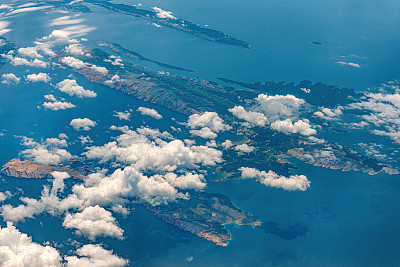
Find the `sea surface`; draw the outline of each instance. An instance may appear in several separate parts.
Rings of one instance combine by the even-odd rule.
[[[87,25],[98,28],[84,36],[89,40],[85,45],[96,48],[96,41],[116,42],[151,59],[192,70],[192,73],[164,69],[154,64],[122,58],[157,70],[215,81],[218,76],[245,82],[267,81],[293,81],[310,80],[366,91],[377,87],[384,82],[399,79],[400,59],[400,36],[397,29],[400,24],[400,5],[399,1],[355,0],[322,1],[318,0],[260,0],[246,1],[206,0],[198,1],[169,0],[149,1],[140,2],[146,9],[155,6],[173,12],[174,16],[214,28],[251,44],[251,50],[209,42],[167,27],[158,28],[142,19],[115,13],[96,6],[87,5],[95,12],[81,15]],[[227,194],[238,207],[251,213],[264,223],[262,227],[254,227],[231,225],[227,226],[233,238],[228,247],[221,247],[180,230],[157,219],[142,206],[132,204],[130,216],[117,218],[127,237],[123,241],[107,238],[97,240],[120,256],[129,258],[133,266],[398,266],[400,262],[400,179],[399,175],[378,174],[373,176],[359,172],[345,172],[317,167],[294,161],[298,168],[293,173],[306,175],[311,182],[311,188],[305,192],[291,192],[266,187],[253,180],[238,180],[214,182],[216,174],[210,174],[207,191]],[[67,97],[45,83],[21,83],[16,87],[0,85],[0,130],[5,129],[4,136],[0,136],[0,166],[18,155],[23,149],[20,136],[27,136],[38,140],[66,133],[72,141],[81,135],[68,126],[71,119],[87,117],[98,122],[96,129],[89,133],[95,145],[103,144],[116,134],[109,130],[110,125],[138,127],[145,125],[171,132],[170,126],[179,127],[186,117],[170,110],[144,102],[104,86],[93,84],[70,70],[56,70],[52,83],[58,82],[72,73],[80,85],[95,92],[99,95],[94,99],[67,98],[78,107],[64,111],[47,111],[39,107],[44,101],[43,95],[51,93],[59,97]],[[72,247],[72,239],[85,244],[87,240],[62,227],[62,217],[41,215],[17,224],[20,230],[32,236],[35,242],[55,241],[54,245],[66,254]],[[12,18],[10,27],[14,30],[4,36],[19,46],[31,46],[36,39],[49,34],[57,27],[48,25],[49,21],[64,14],[43,15],[38,12]],[[8,203],[17,204],[21,196],[39,197],[43,185],[48,185],[51,181],[14,179],[0,177],[0,191],[16,192]],[[395,149],[399,147],[385,138],[372,135],[361,129],[357,134],[328,133],[319,137],[357,147],[358,142],[378,143]],[[136,110],[140,106],[155,108],[165,118],[160,121],[143,117],[134,111],[132,121],[125,123],[112,116],[114,111]],[[9,65],[0,68],[0,74],[14,72],[18,77],[41,70],[32,68],[29,72]],[[70,149],[71,154],[82,153],[81,143],[74,143]],[[360,68],[339,65],[339,61],[358,63]],[[139,4],[135,1],[118,0],[120,4]]]

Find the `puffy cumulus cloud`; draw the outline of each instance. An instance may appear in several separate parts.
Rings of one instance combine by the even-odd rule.
[[[90,68],[98,72],[103,74],[107,74],[108,72],[107,68],[99,66],[93,64]]]
[[[48,65],[49,64],[45,62],[36,58],[33,60],[28,60],[24,58],[19,57],[15,57],[11,54],[2,54],[1,56],[6,59],[10,60],[11,64],[15,66],[28,66],[42,68],[46,68]]]
[[[131,165],[140,170],[172,171],[183,168],[194,169],[200,166],[214,166],[218,163],[222,163],[222,152],[218,150],[204,146],[186,145],[182,140],[163,140],[167,136],[157,135],[150,135],[145,133],[141,130],[133,131],[126,128],[111,127],[114,129],[123,131],[124,133],[116,138],[116,141],[110,142],[102,146],[98,146],[88,147],[84,154],[87,158],[92,159],[98,158],[102,162],[116,162],[125,165]]]
[[[77,234],[80,234],[86,236],[93,241],[96,237],[102,236],[103,237],[114,237],[119,239],[123,238],[123,231],[116,223],[116,219],[110,214],[112,213],[97,205],[95,206],[87,207],[81,212],[73,214],[67,214],[64,219],[63,223],[63,227],[76,229]]]
[[[62,58],[61,61],[63,63],[70,67],[77,69],[80,69],[88,66],[87,63],[83,62],[83,61],[73,57],[69,56]]]
[[[112,206],[116,204],[123,204],[129,199],[135,198],[142,202],[148,203],[151,205],[159,205],[174,201],[179,198],[188,198],[188,195],[180,192],[167,181],[163,176],[157,175],[149,177],[142,174],[132,167],[128,166],[123,169],[116,169],[111,175],[107,176],[101,173],[90,174],[86,179],[84,184],[74,185],[72,189],[73,194],[70,195],[61,202],[60,206],[64,209],[91,206],[97,205],[104,206]]]
[[[349,109],[356,109],[362,111],[362,115],[358,116],[363,120],[357,124],[353,124],[354,127],[359,126],[363,127],[369,125],[372,133],[377,135],[390,137],[394,142],[400,143],[400,137],[398,133],[400,132],[400,90],[399,83],[394,81],[382,85],[379,89],[382,92],[376,93],[366,93],[364,97],[360,98],[359,102],[352,103],[346,107]]]
[[[323,119],[328,120],[336,120],[343,114],[342,109],[340,106],[335,109],[331,109],[324,107],[322,107],[320,111],[315,112],[314,115]]]
[[[201,190],[205,188],[206,184],[204,176],[200,174],[195,174],[187,172],[186,174],[179,176],[177,174],[173,173],[168,173],[164,175],[164,177],[157,175],[155,176],[157,177],[165,179],[168,183],[177,188],[182,189],[190,189]]]
[[[187,126],[191,129],[190,132],[191,134],[199,136],[206,139],[213,139],[217,137],[217,133],[232,129],[229,125],[225,124],[223,120],[219,116],[216,112],[205,112],[202,114],[195,114],[191,115],[188,119]]]
[[[359,64],[351,62],[339,61],[337,62],[336,63],[342,66],[348,66],[356,68],[361,68],[361,66]]]
[[[58,101],[54,101],[52,102],[45,102],[41,105],[46,109],[49,109],[54,111],[70,109],[70,108],[74,108],[77,107],[73,104],[69,102]]]
[[[38,53],[36,47],[28,47],[24,48],[20,48],[18,49],[18,53],[23,56],[33,58],[43,58],[43,56]]]
[[[71,121],[70,124],[75,130],[80,131],[80,130],[89,131],[91,128],[96,126],[97,124],[96,122],[91,120],[87,118],[76,118]]]
[[[124,66],[123,61],[119,56],[110,55],[108,59],[104,59],[104,62],[108,62],[115,66]]]
[[[308,136],[311,135],[316,134],[316,130],[312,128],[307,119],[301,120],[299,120],[293,123],[291,119],[288,119],[284,120],[278,120],[274,122],[270,125],[272,129],[282,132],[286,134],[293,133],[299,133],[299,134]]]
[[[144,115],[152,117],[156,119],[161,119],[162,117],[163,116],[156,111],[156,110],[149,108],[143,107],[139,107],[137,110],[139,111],[141,115]]]
[[[119,118],[117,119],[123,120],[130,121],[131,114],[129,110],[128,110],[124,112],[120,111],[115,111],[113,115],[113,116]]]
[[[257,103],[253,110],[261,112],[267,117],[269,121],[274,121],[278,119],[286,118],[290,118],[296,115],[301,107],[305,104],[305,101],[294,96],[289,94],[287,95],[269,95],[261,94],[255,99]]]
[[[248,144],[240,144],[242,145],[237,145],[235,148],[236,151],[243,153],[249,153],[253,151],[254,151],[255,147],[247,145]]]
[[[19,83],[20,82],[20,78],[16,76],[16,75],[12,73],[7,73],[9,74],[4,74],[2,75],[2,79],[1,83],[9,85],[14,85]]]
[[[193,135],[195,135],[205,139],[214,139],[218,136],[217,133],[213,132],[210,128],[206,127],[204,127],[198,130],[190,130],[190,133]]]
[[[23,137],[22,145],[29,147],[29,148],[21,152],[22,155],[28,159],[35,161],[35,162],[47,165],[58,164],[66,160],[72,159],[73,157],[68,151],[62,148],[67,146],[67,142],[65,140],[61,140],[56,138],[47,138],[43,143],[39,143],[30,138]]]
[[[98,95],[93,91],[84,89],[83,87],[77,84],[76,80],[69,79],[65,79],[57,84],[57,88],[62,92],[66,93],[71,96],[76,96],[82,98],[86,97],[90,98],[94,98]]]
[[[165,19],[172,19],[176,20],[176,16],[175,18],[172,14],[172,12],[162,10],[162,9],[157,7],[153,7],[154,12],[156,12],[157,17]]]
[[[118,83],[124,80],[119,77],[121,76],[115,75],[109,80],[107,80],[106,79],[105,84],[109,86],[113,86],[116,83]]]
[[[37,74],[31,74],[27,75],[26,80],[28,81],[35,82],[39,82],[41,81],[46,83],[50,82],[51,78],[50,77],[47,73],[39,73]]]
[[[264,126],[268,123],[268,119],[267,118],[263,113],[252,111],[247,111],[241,106],[236,106],[233,108],[227,110],[232,113],[235,116],[240,119],[242,119],[252,124],[253,125],[260,126]]]
[[[96,267],[100,266],[103,267],[115,267],[124,266],[128,265],[128,261],[117,256],[113,254],[113,251],[106,250],[99,245],[88,244],[83,246],[76,251],[77,256],[69,256],[65,257],[68,267],[79,267],[83,266],[88,267]]]
[[[0,202],[4,202],[6,199],[12,195],[10,191],[5,191],[7,192],[2,193],[4,192],[0,192]]]
[[[32,241],[32,238],[16,229],[12,223],[8,222],[6,227],[0,227],[0,266],[30,266],[34,267],[45,266],[62,266],[62,258],[59,252],[53,247],[41,245]]]
[[[286,177],[281,175],[279,175],[272,171],[267,172],[258,170],[254,168],[241,167],[239,170],[242,172],[241,177],[244,179],[252,178],[256,178],[258,181],[266,186],[272,187],[279,188],[290,191],[306,191],[310,186],[310,182],[305,175],[291,175],[290,177]]]
[[[75,43],[73,44],[69,44],[66,48],[65,46],[65,51],[70,54],[74,56],[82,56],[86,54],[82,45]]]

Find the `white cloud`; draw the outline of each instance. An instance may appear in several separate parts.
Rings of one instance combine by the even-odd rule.
[[[36,11],[50,8],[53,6],[34,6],[36,7],[31,7],[16,9],[9,13],[9,15],[19,14],[22,13]]]
[[[261,171],[254,168],[241,167],[239,170],[242,172],[241,177],[244,179],[252,178],[256,178],[258,181],[266,186],[285,189],[283,190],[294,191],[298,190],[301,191],[306,191],[310,186],[310,182],[305,175],[292,175],[289,177],[281,176],[270,170],[269,172]]]
[[[336,120],[343,114],[342,109],[340,106],[335,109],[331,109],[324,107],[320,108],[321,110],[314,113],[314,115],[326,120]]]
[[[2,75],[2,79],[1,83],[10,85],[17,84],[20,82],[20,78],[16,76],[16,75],[12,73],[7,73],[9,74],[4,74]]]
[[[98,124],[96,122],[91,120],[87,118],[76,118],[71,121],[70,124],[75,130],[79,131],[81,130],[88,131],[92,128],[90,127],[94,127]]]
[[[77,107],[73,104],[69,102],[58,101],[52,94],[44,96],[49,100],[53,102],[45,102],[41,105],[46,109],[49,109],[54,111],[70,109],[70,108],[74,108]]]
[[[294,96],[289,94],[287,95],[276,95],[272,96],[261,94],[256,98],[257,105],[254,107],[254,111],[261,112],[266,116],[269,121],[274,121],[278,119],[287,118],[291,118],[296,115],[301,107],[305,104],[305,101]]]
[[[31,74],[27,75],[26,80],[33,82],[39,82],[41,81],[46,83],[50,82],[51,79],[47,73],[39,73],[37,74]]]
[[[311,135],[316,134],[316,130],[312,128],[307,119],[301,120],[299,120],[293,123],[291,119],[287,119],[285,120],[278,120],[272,123],[271,126],[272,129],[282,132],[286,134],[293,133],[297,133],[308,136]]]
[[[159,114],[156,110],[149,108],[143,107],[139,107],[138,110],[141,114],[142,115],[146,115],[152,117],[156,119],[161,119],[162,117],[163,116]]]
[[[93,69],[98,72],[103,74],[107,74],[108,72],[108,71],[105,67],[101,67],[93,64],[90,68]]]
[[[218,163],[222,162],[222,152],[218,150],[204,146],[186,146],[184,142],[180,140],[165,141],[158,138],[153,141],[151,136],[147,136],[136,131],[132,131],[125,128],[112,127],[112,129],[120,129],[125,133],[116,138],[116,141],[111,142],[99,147],[89,147],[87,152],[83,153],[90,159],[98,158],[103,162],[115,161],[121,164],[126,164],[134,166],[137,170],[146,170],[173,171],[179,168],[184,168],[193,169],[198,168],[198,164],[205,166],[214,166]]]
[[[78,137],[82,145],[93,143],[92,139],[88,136],[80,136]]]
[[[114,267],[125,266],[130,262],[115,255],[114,255],[112,251],[106,250],[98,245],[89,244],[85,245],[79,249],[75,252],[80,256],[69,256],[65,257],[68,267],[83,267],[81,266],[90,267]]]
[[[85,21],[84,19],[78,19],[71,16],[63,16],[52,20],[49,25],[52,26],[69,25],[75,24],[79,24]]]
[[[34,60],[30,60],[30,61],[24,58],[18,57],[14,57],[13,55],[9,54],[2,54],[1,56],[4,58],[9,59],[12,65],[17,66],[22,66],[24,65],[34,67],[42,68],[46,68],[48,65],[47,63],[43,61],[36,58]]]
[[[248,144],[240,144],[242,145],[237,145],[235,148],[235,150],[243,153],[249,153],[253,151],[254,151],[255,147],[247,145]]]
[[[24,48],[19,48],[17,52],[23,56],[24,56],[32,58],[43,58],[43,56],[38,53],[36,47],[28,47]]]
[[[97,95],[95,92],[90,90],[86,90],[81,86],[77,84],[76,80],[69,79],[65,79],[57,84],[57,88],[61,91],[71,96],[77,96],[81,98],[87,97],[92,98],[96,97]]]
[[[359,64],[350,62],[338,61],[340,62],[335,62],[338,64],[344,66],[348,66],[356,68],[360,68],[361,66]]]
[[[47,165],[58,164],[63,161],[74,158],[67,150],[60,148],[68,146],[67,145],[66,141],[55,138],[47,138],[43,143],[39,143],[30,138],[24,137],[22,144],[30,148],[20,152],[23,156],[36,162]]]
[[[118,111],[120,112],[116,111],[115,111],[113,115],[115,117],[120,118],[118,119],[123,120],[130,121],[131,114],[130,111],[124,111],[126,112]]]
[[[205,112],[202,114],[195,114],[191,115],[188,119],[187,126],[192,129],[190,132],[192,135],[196,135],[208,139],[213,139],[217,137],[217,133],[232,129],[229,125],[225,124],[223,120],[219,116],[216,112]]]
[[[115,219],[110,212],[101,207],[97,205],[95,206],[87,207],[81,212],[73,214],[67,214],[64,219],[63,226],[66,228],[71,228],[76,229],[77,234],[81,234],[88,237],[89,239],[93,240],[97,237],[114,237],[119,239],[123,238],[123,231],[116,223]]]
[[[11,31],[11,29],[6,28],[8,27],[10,23],[7,21],[0,21],[0,36],[7,33]]]
[[[87,67],[87,63],[83,62],[83,61],[73,57],[68,56],[63,58],[62,58],[61,62],[65,64],[70,67],[77,69],[81,69],[82,68]]]
[[[151,8],[157,13],[157,17],[167,19],[174,19],[174,20],[177,18],[172,15],[172,12],[161,10],[163,9],[156,7]]]
[[[349,124],[350,127],[364,127],[369,125],[372,133],[377,135],[390,137],[395,142],[400,143],[400,135],[398,134],[400,131],[400,88],[398,82],[390,82],[382,85],[379,89],[382,92],[376,93],[366,93],[365,96],[360,98],[358,102],[353,103],[347,106],[347,108],[352,109],[362,110],[364,114],[359,116],[362,120],[361,122]]]
[[[68,53],[75,56],[81,56],[85,55],[85,51],[84,51],[82,46],[79,44],[69,44],[65,49],[67,53]]]
[[[259,126],[265,126],[268,122],[268,120],[263,113],[251,111],[247,111],[241,106],[236,106],[233,108],[227,110],[232,113],[235,116],[240,119],[242,119],[254,125]]]
[[[0,228],[0,266],[30,266],[34,267],[47,266],[61,266],[62,257],[58,251],[53,247],[41,245],[32,241],[32,238],[21,232],[14,227],[12,223],[8,222],[6,227]]]

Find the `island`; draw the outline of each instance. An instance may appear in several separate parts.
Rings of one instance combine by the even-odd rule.
[[[225,226],[233,223],[240,225],[260,226],[261,222],[257,220],[249,213],[241,210],[234,205],[228,196],[220,194],[200,192],[201,193],[191,193],[189,200],[182,200],[165,205],[155,207],[147,205],[147,209],[154,213],[156,217],[183,230],[213,242],[219,246],[227,246],[232,237]]]
[[[167,64],[147,58],[136,52],[127,49],[116,43],[102,42],[97,42],[98,45],[110,49],[115,52],[121,55],[122,55],[135,59],[143,61],[147,61],[153,63],[162,67],[165,68],[189,72],[193,72],[192,70],[186,69],[179,67]]]
[[[43,179],[50,179],[54,177],[50,174],[55,171],[62,172],[66,172],[73,178],[78,179],[82,179],[88,174],[93,172],[92,168],[84,164],[78,160],[69,160],[62,163],[54,166],[37,163],[33,161],[27,160],[22,161],[17,158],[15,158],[4,164],[0,172],[1,174],[6,176],[18,178]]]
[[[181,31],[188,33],[203,39],[224,44],[250,49],[249,43],[232,37],[214,29],[202,27],[187,20],[177,18],[173,17],[167,17],[159,16],[157,12],[139,8],[136,6],[121,4],[113,3],[108,0],[85,0],[81,2],[93,4],[114,11],[152,21],[158,25],[162,25]]]

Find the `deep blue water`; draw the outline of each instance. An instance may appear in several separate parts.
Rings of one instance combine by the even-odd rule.
[[[94,46],[96,41],[116,42],[147,57],[163,62],[194,70],[193,74],[182,74],[214,80],[217,76],[246,81],[298,81],[306,79],[354,88],[361,91],[389,80],[398,79],[400,41],[398,32],[400,4],[396,1],[354,0],[325,1],[309,0],[301,1],[255,0],[250,3],[241,1],[210,0],[194,1],[162,0],[143,2],[144,7],[157,6],[173,12],[173,15],[215,28],[240,39],[250,42],[252,49],[246,50],[205,41],[165,27],[157,28],[138,18],[116,14],[98,7],[90,6],[96,12],[82,15],[87,24],[99,28],[87,35],[89,45]],[[207,191],[227,194],[238,207],[250,212],[266,224],[262,228],[227,226],[233,237],[230,246],[222,248],[157,220],[141,206],[131,206],[132,214],[125,218],[117,218],[127,237],[124,241],[109,239],[97,240],[138,266],[330,266],[396,266],[400,264],[400,258],[398,241],[400,237],[399,177],[382,174],[371,176],[361,173],[324,169],[297,162],[297,173],[306,175],[311,182],[311,188],[305,192],[289,192],[265,187],[254,181],[242,181],[210,182]],[[0,129],[6,129],[5,136],[0,137],[0,165],[4,164],[24,149],[14,135],[31,137],[37,139],[56,136],[63,131],[73,140],[80,136],[68,124],[73,118],[86,117],[98,122],[96,128],[88,133],[97,144],[104,144],[113,134],[108,129],[110,125],[148,126],[168,130],[170,125],[175,125],[171,118],[184,121],[185,117],[169,110],[149,104],[102,86],[93,84],[75,74],[79,84],[98,93],[95,99],[70,97],[42,83],[20,84],[16,87],[0,85]],[[62,219],[43,215],[19,224],[18,228],[32,236],[35,242],[54,241],[61,244],[71,237],[85,244],[89,241],[61,227]],[[62,15],[34,16],[30,14],[13,18],[10,27],[15,30],[4,36],[21,46],[30,46],[36,38],[50,34],[54,27],[46,26],[50,19]],[[43,184],[49,181],[16,180],[3,177],[0,182],[2,191],[21,188],[26,196],[38,196]],[[363,130],[356,134],[327,134],[323,137],[350,145],[356,142],[377,142],[396,148],[387,139],[370,135]],[[114,110],[123,111],[141,106],[156,108],[165,118],[160,121],[145,118],[134,112],[131,122],[125,123],[112,116]],[[36,108],[44,101],[43,96],[49,93],[64,98],[78,106],[74,109],[54,112]],[[0,74],[12,72],[20,76],[41,70],[32,68],[28,70],[7,65],[0,70]],[[73,72],[61,69],[52,76],[54,84]],[[348,61],[361,64],[360,69],[337,65],[336,61]],[[80,143],[71,146],[71,153],[81,153]],[[366,58],[339,58],[350,54],[357,54]],[[159,66],[132,61],[161,70]],[[17,204],[20,192],[10,201]],[[322,42],[320,46],[312,45],[312,41]],[[68,252],[68,245],[60,251]],[[121,0],[120,3],[137,3]]]

